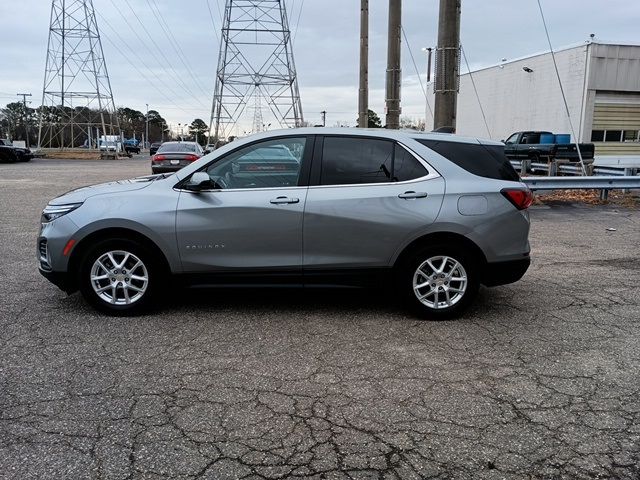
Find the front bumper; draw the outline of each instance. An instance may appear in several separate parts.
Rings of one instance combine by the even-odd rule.
[[[481,284],[489,287],[513,283],[519,280],[523,277],[530,265],[531,261],[528,255],[526,257],[521,259],[502,262],[497,262],[487,263]]]
[[[46,271],[40,268],[39,267],[39,272],[52,283],[65,292],[69,294],[76,290],[75,284],[71,281],[70,275],[66,272],[62,272]]]

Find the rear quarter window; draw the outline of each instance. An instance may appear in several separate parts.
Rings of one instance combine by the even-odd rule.
[[[460,143],[458,142],[423,139],[415,139],[420,143],[428,147],[470,173],[479,176],[487,178],[510,181],[519,181],[519,176],[508,160],[504,153],[504,146],[500,145],[491,145]]]

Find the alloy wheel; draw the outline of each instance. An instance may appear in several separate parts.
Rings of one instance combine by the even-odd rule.
[[[90,280],[94,291],[104,302],[114,305],[128,305],[139,301],[146,292],[149,282],[149,277],[147,267],[135,254],[122,250],[113,250],[103,254],[95,260],[90,271]]]
[[[426,260],[418,266],[413,276],[413,291],[419,301],[424,305],[432,309],[442,309],[451,307],[462,299],[466,291],[468,283],[468,274],[460,262],[450,256],[435,256]]]

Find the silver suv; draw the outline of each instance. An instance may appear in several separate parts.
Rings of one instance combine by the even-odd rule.
[[[40,272],[68,294],[78,290],[98,309],[113,314],[134,314],[153,306],[161,293],[172,281],[184,285],[245,285],[366,286],[384,281],[392,282],[404,304],[427,318],[450,318],[459,315],[472,301],[480,285],[493,286],[520,280],[529,266],[529,218],[526,210],[533,198],[504,155],[503,144],[452,135],[382,130],[310,129],[268,132],[232,142],[172,174],[150,176],[77,189],[52,200],[44,210],[37,248]]]

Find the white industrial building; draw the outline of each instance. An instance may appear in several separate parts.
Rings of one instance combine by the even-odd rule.
[[[596,146],[596,156],[633,157],[640,159],[640,45],[587,42],[582,44],[560,49],[555,54],[559,72],[578,142],[593,142]],[[509,61],[461,75],[457,114],[457,134],[489,138],[499,140],[507,138],[512,132],[524,130],[545,130],[557,133],[572,133],[550,51]],[[479,102],[484,110],[487,125],[484,121]],[[477,97],[473,87],[472,79],[478,92]],[[433,106],[433,92],[430,101]]]

